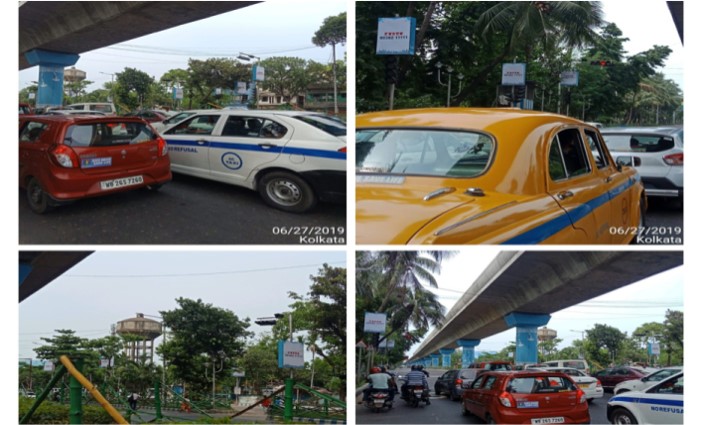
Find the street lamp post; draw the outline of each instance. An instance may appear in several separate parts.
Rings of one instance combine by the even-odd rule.
[[[108,101],[112,102],[113,100],[113,96],[114,82],[114,78],[115,74],[113,73],[100,72],[100,74],[107,75],[111,76],[110,97],[109,95]]]
[[[464,75],[460,72],[457,76],[459,82],[458,91],[454,94],[451,93],[452,89],[452,76],[454,69],[450,65],[446,67],[446,71],[448,74],[448,83],[444,84],[441,80],[441,69],[444,65],[440,62],[437,62],[435,66],[436,66],[437,70],[437,79],[439,84],[447,87],[447,97],[446,106],[450,108],[450,99],[456,97],[461,92],[462,88],[462,80],[464,79]]]
[[[217,353],[217,357],[211,355],[212,365],[212,380],[211,378],[212,386],[212,406],[215,407],[216,374],[217,373],[222,371],[224,366],[224,361],[226,357],[225,351],[221,350]],[[208,370],[209,365],[207,361],[205,364]],[[219,367],[217,367],[217,359],[219,359]],[[206,371],[206,378],[209,380],[207,377],[207,370]]]
[[[577,332],[581,333],[581,340],[583,344],[582,343],[581,354],[582,357],[585,361],[585,349],[584,345],[585,341],[585,332],[587,331],[581,330],[569,330],[572,332]]]
[[[252,90],[253,104],[257,106],[257,99],[256,82],[257,82],[255,70],[257,65],[261,58],[251,54],[240,52],[237,58],[247,62],[253,59],[252,68]]]

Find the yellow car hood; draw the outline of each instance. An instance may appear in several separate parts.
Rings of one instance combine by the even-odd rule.
[[[467,229],[473,238],[492,231],[505,223],[498,220],[479,220],[485,215],[498,212],[516,204],[519,197],[495,192],[487,192],[470,194],[466,193],[472,187],[466,181],[463,186],[442,184],[437,186],[437,179],[429,179],[432,184],[415,184],[417,180],[428,179],[413,179],[412,183],[406,182],[399,176],[394,183],[370,182],[357,181],[356,238],[358,244],[475,243],[471,240],[451,240],[451,234],[462,233],[462,238],[466,237]]]

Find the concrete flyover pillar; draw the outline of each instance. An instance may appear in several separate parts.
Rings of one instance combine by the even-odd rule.
[[[423,359],[423,366],[426,368],[431,367],[432,363],[432,358],[429,356],[428,356]]]
[[[549,314],[537,314],[513,312],[505,316],[505,321],[509,327],[517,327],[515,364],[538,363],[538,347],[537,328],[540,326],[545,326],[549,321],[551,317]]]
[[[25,57],[30,65],[35,66],[39,65],[39,75],[37,80],[38,88],[36,103],[36,108],[43,108],[53,106],[61,106],[63,102],[63,94],[64,68],[75,64],[79,60],[79,55],[71,53],[64,53],[37,49],[26,52]]]
[[[432,354],[430,355],[431,359],[431,366],[429,367],[438,368],[439,366],[440,354]]]
[[[474,362],[475,356],[475,347],[479,344],[481,340],[477,339],[458,339],[457,343],[462,349],[462,367],[467,368],[470,364]]]
[[[441,364],[443,368],[451,369],[451,356],[455,349],[451,348],[443,348],[439,350],[441,355],[442,364]]]

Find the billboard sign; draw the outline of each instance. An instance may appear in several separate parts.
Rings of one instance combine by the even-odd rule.
[[[579,75],[578,71],[565,71],[560,74],[560,85],[565,86],[578,86],[579,80]]]
[[[502,85],[525,85],[526,81],[526,63],[503,63],[502,68]]]
[[[376,50],[376,55],[414,55],[415,51],[415,39],[416,19],[411,17],[400,17],[396,18],[378,18],[378,30]]]
[[[265,68],[259,65],[255,65],[254,64],[252,73],[253,73],[252,77],[253,81],[264,81],[265,79]]]
[[[386,313],[375,313],[365,312],[364,328],[364,332],[375,333],[384,333],[386,326]]]
[[[278,368],[304,368],[304,344],[290,341],[278,340]]]

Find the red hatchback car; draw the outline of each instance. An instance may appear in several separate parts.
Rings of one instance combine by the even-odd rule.
[[[612,391],[616,385],[622,382],[630,380],[640,379],[648,374],[636,368],[625,366],[618,366],[616,367],[611,367],[597,372],[592,375],[600,381],[605,391]]]
[[[166,142],[145,122],[139,118],[83,116],[21,116],[19,120],[19,187],[26,189],[28,202],[32,210],[37,213],[44,213],[53,206],[83,198],[103,195],[145,187],[155,190],[171,180],[170,164]]]
[[[489,423],[508,424],[549,424],[572,423],[590,423],[590,415],[585,393],[565,374],[559,372],[537,371],[492,371],[483,373],[469,388],[464,389],[462,397],[462,415],[474,414]]]

